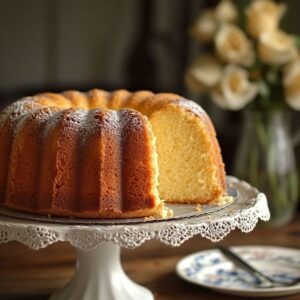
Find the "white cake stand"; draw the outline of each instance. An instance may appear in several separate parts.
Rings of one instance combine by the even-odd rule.
[[[231,204],[227,203],[222,206],[203,206],[201,211],[194,205],[172,205],[174,216],[168,219],[155,219],[151,218],[118,220],[90,220],[42,217],[14,212],[1,208],[0,213],[0,243],[5,243],[11,241],[17,241],[37,250],[59,241],[67,241],[77,248],[77,266],[74,276],[68,285],[62,289],[55,292],[50,296],[51,300],[64,300],[68,299],[77,300],[101,299],[105,300],[154,299],[153,294],[147,289],[131,281],[123,271],[120,261],[120,247],[133,248],[140,246],[147,240],[156,239],[167,245],[174,246],[179,246],[184,242],[197,234],[214,242],[220,241],[232,230],[238,228],[244,232],[250,232],[255,226],[259,219],[266,221],[270,218],[266,197],[248,184],[233,177],[227,177],[228,191],[235,199]]]

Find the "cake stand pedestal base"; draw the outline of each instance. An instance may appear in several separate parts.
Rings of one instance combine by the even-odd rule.
[[[141,300],[153,300],[154,298],[153,294],[147,289],[138,285],[128,278],[121,265],[120,256],[120,246],[110,242],[102,242],[98,247],[92,250],[88,251],[77,250],[77,262],[75,274],[67,286],[55,292],[50,296],[50,300],[65,300],[69,299],[76,300],[101,300],[114,300],[118,299],[127,300]]]

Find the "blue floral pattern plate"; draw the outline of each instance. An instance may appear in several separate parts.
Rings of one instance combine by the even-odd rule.
[[[257,286],[256,279],[248,273],[237,267],[231,262],[217,249],[213,249],[195,253],[185,257],[177,263],[176,271],[180,277],[192,283],[220,292],[228,294],[250,297],[272,297],[288,295],[300,293],[300,284],[292,286],[286,287],[262,288]],[[282,247],[260,246],[241,246],[230,248],[256,268],[269,276],[282,281],[289,281],[296,278],[300,278],[300,250]]]

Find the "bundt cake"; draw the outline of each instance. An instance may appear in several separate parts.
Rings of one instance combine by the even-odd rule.
[[[174,94],[165,93],[155,94],[149,91],[129,92],[125,90],[119,90],[111,93],[96,89],[88,92],[68,91],[60,94],[46,93],[21,99],[4,109],[0,116],[0,204],[5,207],[28,212],[48,215],[93,218],[121,218],[155,216],[165,217],[168,213],[163,202],[198,203],[209,203],[218,199],[226,190],[224,167],[214,128],[209,118],[199,105]]]

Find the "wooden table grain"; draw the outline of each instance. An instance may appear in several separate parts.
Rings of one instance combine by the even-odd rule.
[[[52,291],[63,286],[70,280],[75,268],[75,249],[67,243],[57,243],[39,251],[31,250],[17,242],[0,245],[0,299],[7,300],[32,299],[47,299]],[[215,244],[198,236],[191,239],[179,247],[173,248],[163,245],[156,241],[149,241],[137,249],[131,250],[122,249],[122,264],[127,274],[136,282],[149,288],[155,294],[155,299],[162,300],[184,299],[191,300],[208,299],[212,300],[219,299],[225,300],[230,299],[247,299],[223,295],[186,282],[179,278],[175,272],[175,265],[185,255],[201,250],[213,248]],[[300,216],[297,216],[294,222],[285,228],[277,229],[272,229],[260,227],[248,234],[242,233],[238,230],[231,233],[220,243],[224,245],[269,245],[291,247],[300,249]],[[281,299],[300,300],[300,294]]]

